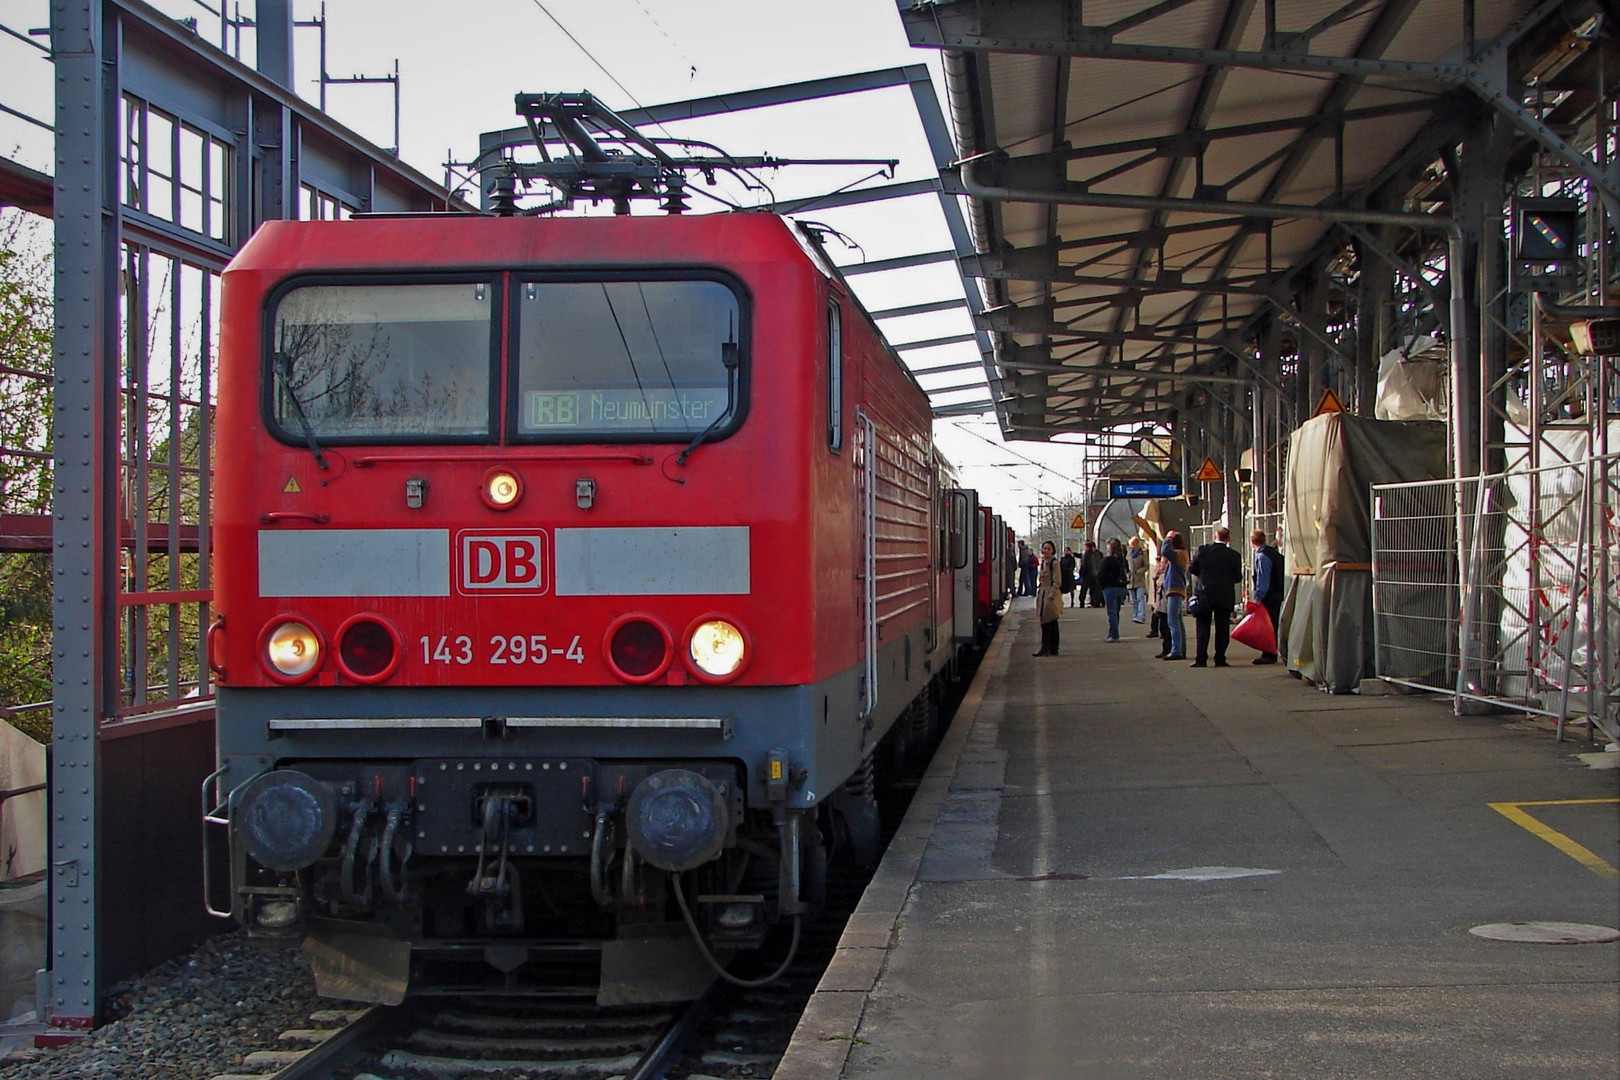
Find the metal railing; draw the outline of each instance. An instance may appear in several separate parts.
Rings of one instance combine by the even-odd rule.
[[[1282,538],[1284,518],[1283,513],[1268,513],[1264,514],[1251,514],[1249,520],[1249,530],[1260,529],[1266,533],[1268,542],[1281,550],[1283,546]]]
[[[1614,517],[1620,505],[1620,454],[1480,477],[1375,486],[1372,497],[1376,672],[1387,681],[1449,694],[1458,702],[1475,701],[1555,718],[1560,739],[1569,720],[1575,717],[1620,742],[1616,690],[1620,683],[1615,644],[1620,638],[1620,602],[1613,587],[1620,575],[1620,531]]]

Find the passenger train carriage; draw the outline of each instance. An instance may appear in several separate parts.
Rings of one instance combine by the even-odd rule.
[[[757,945],[771,926],[812,906],[828,852],[841,847],[870,860],[877,842],[873,789],[878,749],[926,735],[934,696],[1005,596],[1005,526],[960,488],[932,445],[929,404],[809,237],[767,214],[556,219],[432,216],[266,224],[224,273],[216,501],[217,617],[207,642],[218,685],[218,769],[203,791],[217,851],[209,870],[210,906],[258,932],[310,939],[323,994],[396,1001],[429,958],[460,960],[512,982],[558,951],[596,953],[613,1000],[683,996],[688,987],[641,974]]]

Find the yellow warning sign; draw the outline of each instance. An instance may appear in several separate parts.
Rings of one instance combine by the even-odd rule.
[[[1340,399],[1333,389],[1329,388],[1323,392],[1312,418],[1330,413],[1344,413],[1345,409]]]
[[[1086,524],[1083,514],[1076,513],[1073,518],[1070,524],[1070,529],[1080,530],[1085,528]]]
[[[290,476],[283,489],[283,493],[295,494],[296,493],[301,493],[301,488],[295,477]]]
[[[1195,481],[1202,483],[1220,482],[1223,478],[1223,474],[1210,457],[1206,457],[1202,465],[1194,477]]]

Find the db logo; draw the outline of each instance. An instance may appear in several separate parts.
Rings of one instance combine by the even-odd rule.
[[[501,592],[543,594],[548,585],[545,573],[545,538],[543,534],[461,533],[459,537],[459,588],[464,593]]]

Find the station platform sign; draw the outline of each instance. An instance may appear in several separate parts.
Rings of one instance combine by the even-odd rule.
[[[1172,498],[1181,496],[1183,492],[1181,481],[1177,479],[1110,479],[1110,497],[1114,499],[1134,498],[1139,499]]]

